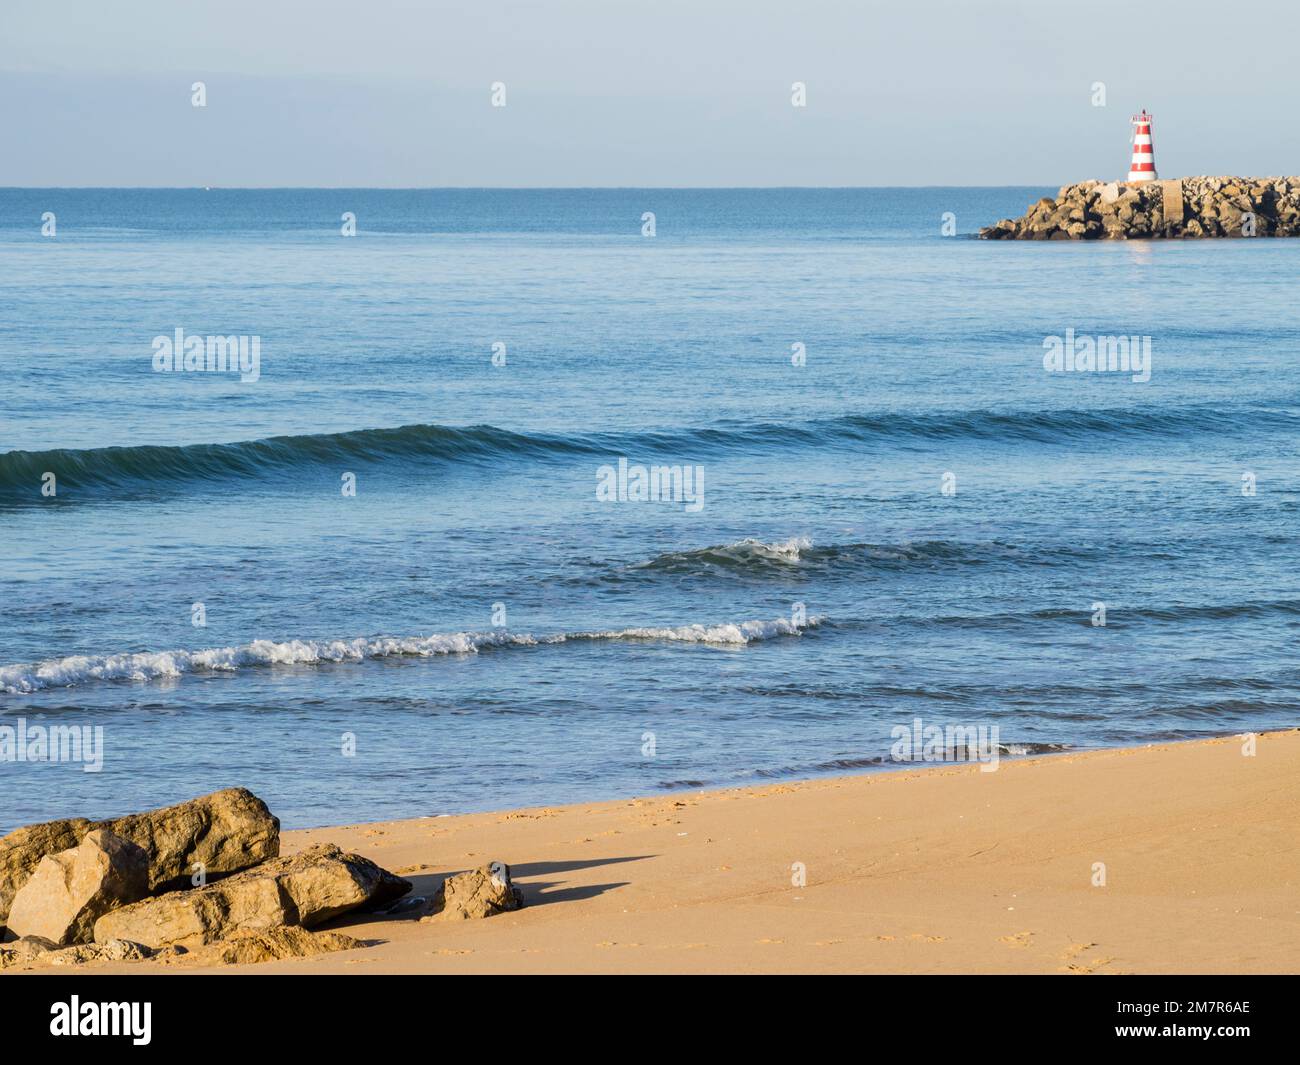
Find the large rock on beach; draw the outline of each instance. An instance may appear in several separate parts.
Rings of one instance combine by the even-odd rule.
[[[4,924],[14,897],[45,856],[74,848],[93,830],[104,829],[142,848],[149,857],[149,892],[155,892],[187,885],[198,872],[205,878],[236,872],[279,855],[279,823],[262,801],[245,788],[230,788],[161,809],[98,822],[78,818],[23,827],[0,838],[0,925]]]
[[[141,847],[101,828],[88,833],[76,847],[43,857],[29,878],[14,897],[8,918],[10,931],[22,937],[37,937],[61,947],[91,941],[96,920],[113,909],[142,899],[149,891],[149,857]]]
[[[82,818],[55,821],[19,828],[0,839],[0,927],[4,927],[14,897],[45,856],[64,851],[77,846],[91,828],[91,821]]]
[[[480,868],[448,877],[433,899],[434,912],[421,921],[454,921],[483,918],[518,909],[523,905],[521,891],[512,884],[509,867],[503,862],[493,862]]]
[[[198,870],[208,877],[237,872],[279,856],[279,820],[272,815],[264,802],[245,788],[229,788],[182,803],[141,814],[133,814],[100,824],[112,832],[141,846],[150,856],[150,892],[188,885]]]
[[[97,943],[120,938],[155,948],[173,945],[196,947],[222,940],[241,930],[263,932],[285,925],[310,927],[357,909],[381,907],[408,893],[412,884],[358,855],[345,853],[333,844],[322,844],[288,858],[280,858],[200,888],[172,892],[109,912],[98,919],[93,933]]]

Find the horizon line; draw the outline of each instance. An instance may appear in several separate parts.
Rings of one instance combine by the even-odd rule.
[[[0,191],[328,191],[634,191],[651,190],[664,191],[832,191],[878,189],[984,189],[1052,187],[1056,183],[1038,183],[957,185],[953,184],[886,185],[433,185],[429,186],[317,185],[0,185]]]

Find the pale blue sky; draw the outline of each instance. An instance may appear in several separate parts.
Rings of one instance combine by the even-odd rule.
[[[1155,114],[1155,157],[1161,174],[1300,174],[1300,139],[1292,113],[1300,82],[1293,46],[1300,10],[1286,3],[1256,2],[1238,27],[1219,3],[1092,2],[767,0],[554,0],[415,3],[411,0],[114,0],[4,0],[0,21],[0,185],[587,186],[1059,184],[1091,177],[1122,178],[1128,166],[1129,115],[1144,105]],[[191,107],[190,84],[206,81],[208,107]],[[808,107],[789,104],[793,81],[807,83]],[[490,84],[507,84],[507,107],[490,107]],[[1107,107],[1092,106],[1092,84],[1106,84]]]

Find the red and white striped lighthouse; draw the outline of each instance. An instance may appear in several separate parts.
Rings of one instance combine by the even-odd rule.
[[[1132,117],[1131,121],[1134,127],[1132,155],[1130,169],[1126,181],[1131,182],[1154,181],[1157,177],[1154,161],[1151,128],[1152,117],[1144,109],[1141,113]]]

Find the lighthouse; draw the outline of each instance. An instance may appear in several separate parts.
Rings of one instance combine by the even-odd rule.
[[[1156,180],[1157,176],[1154,161],[1151,133],[1152,116],[1144,110],[1139,114],[1131,117],[1134,131],[1130,169],[1126,181],[1131,182],[1143,182]]]

